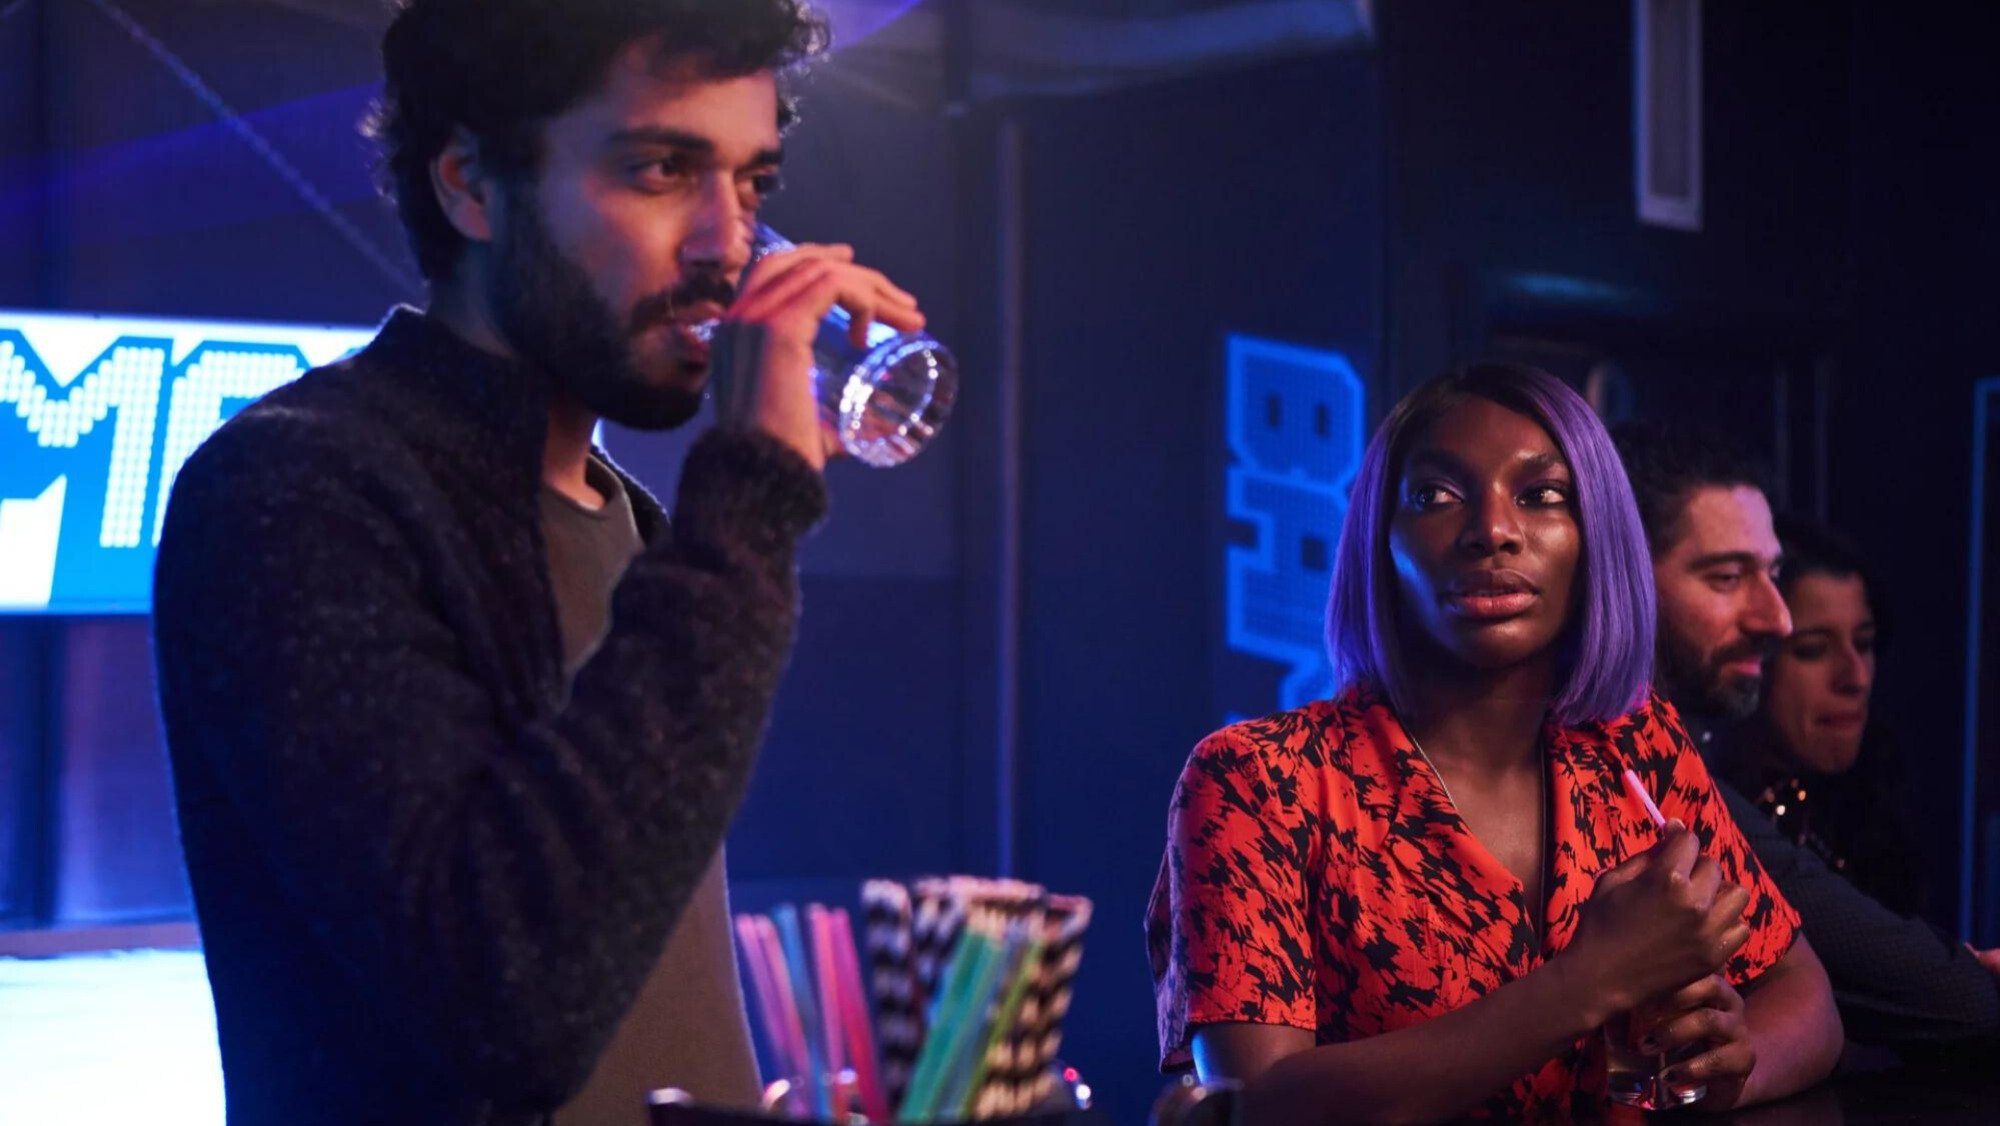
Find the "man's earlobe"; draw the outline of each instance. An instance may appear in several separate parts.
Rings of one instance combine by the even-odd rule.
[[[477,140],[463,128],[458,128],[430,164],[432,188],[444,214],[458,232],[469,241],[488,242],[493,234],[492,213],[494,189],[490,174],[480,159]]]

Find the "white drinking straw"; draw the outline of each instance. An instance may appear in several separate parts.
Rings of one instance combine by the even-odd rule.
[[[1666,828],[1666,820],[1658,807],[1635,772],[1628,767],[1623,773],[1624,783],[1629,793],[1641,804],[1656,828],[1662,829]]]

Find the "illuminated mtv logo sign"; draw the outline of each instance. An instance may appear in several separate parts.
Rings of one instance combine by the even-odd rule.
[[[209,434],[248,402],[316,367],[353,352],[373,336],[372,328],[289,326],[0,311],[0,612],[143,612],[149,608],[152,564],[169,493],[180,467]]]
[[[1323,623],[1335,548],[1348,505],[1348,488],[1365,452],[1365,386],[1345,355],[1234,335],[1228,340],[1225,417],[1226,439],[1232,463],[1226,471],[1227,515],[1254,528],[1255,545],[1230,547],[1227,552],[1225,610],[1227,643],[1234,649],[1283,665],[1278,708],[1294,708],[1331,693],[1331,672],[1323,644]]]

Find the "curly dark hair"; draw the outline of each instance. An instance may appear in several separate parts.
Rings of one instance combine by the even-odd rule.
[[[1769,477],[1762,464],[1731,439],[1710,425],[1682,420],[1643,420],[1621,423],[1610,430],[1629,479],[1652,554],[1656,559],[1667,552],[1680,537],[1682,519],[1687,501],[1701,488],[1749,486],[1769,495]]]
[[[707,77],[728,78],[769,70],[786,75],[827,50],[827,22],[804,0],[403,0],[383,38],[384,90],[363,127],[381,149],[379,171],[384,191],[394,199],[421,271],[434,282],[454,270],[465,241],[446,218],[431,186],[429,165],[460,126],[479,142],[482,160],[502,176],[531,177],[541,164],[541,125],[587,98],[600,87],[617,52],[640,40],[657,39],[661,65],[685,62]],[[796,116],[788,97],[781,102],[781,127]]]

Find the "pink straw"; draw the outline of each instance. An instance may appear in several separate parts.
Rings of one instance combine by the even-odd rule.
[[[1657,829],[1666,828],[1666,819],[1633,769],[1628,768],[1623,771],[1623,779],[1626,789],[1642,806]]]
[[[735,921],[738,938],[749,970],[767,1040],[776,1058],[773,1062],[780,1078],[802,1069],[804,1056],[801,1045],[795,1043],[784,1018],[776,980],[754,918],[749,915],[738,915]]]
[[[844,908],[835,908],[832,913],[832,938],[849,1051],[865,1113],[874,1122],[889,1122],[891,1112],[878,1080],[875,1061],[876,1050],[869,1020],[868,1003],[861,982],[858,958],[850,920]]]
[[[818,1078],[810,1074],[810,1057],[805,1030],[796,999],[781,940],[774,923],[766,916],[753,916],[753,925],[762,945],[777,988],[778,1006],[788,1034],[798,1051],[796,1062],[800,1069],[798,1079],[809,1091]],[[811,983],[800,983],[800,988],[809,988]]]
[[[820,1013],[827,1049],[826,1067],[829,1075],[837,1077],[843,1068],[841,998],[835,971],[830,922],[826,909],[817,903],[806,907],[807,922],[820,1004]],[[845,1116],[846,1107],[836,1109],[836,1116]]]

